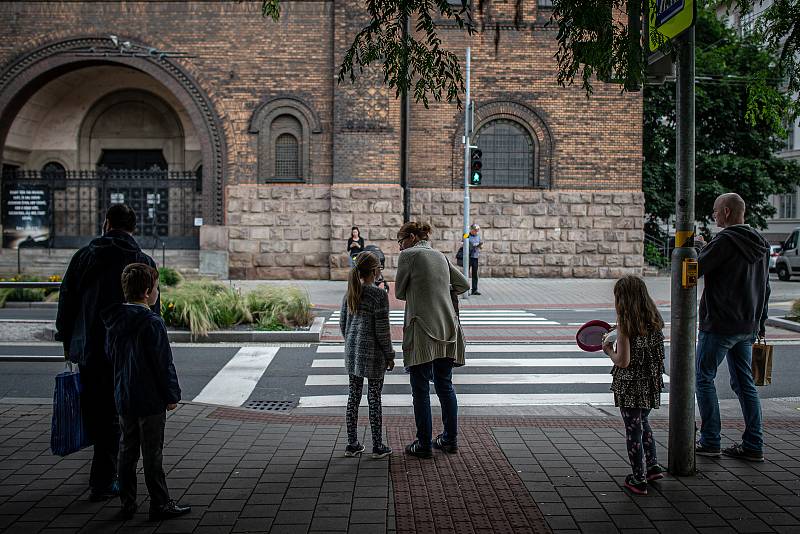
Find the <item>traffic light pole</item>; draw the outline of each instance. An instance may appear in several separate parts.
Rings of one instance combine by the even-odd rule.
[[[680,42],[678,54],[676,97],[677,134],[676,145],[676,219],[675,248],[672,254],[670,372],[669,427],[669,472],[674,475],[687,476],[695,474],[695,362],[697,315],[697,288],[692,284],[684,285],[683,276],[684,263],[698,258],[693,245],[695,220],[695,30],[692,26],[684,35]]]
[[[469,278],[469,237],[470,215],[470,196],[469,187],[471,155],[470,157],[471,115],[470,82],[470,68],[471,54],[470,47],[466,48],[466,100],[464,125],[465,129],[464,140],[464,203],[463,210],[464,214],[463,241],[463,270],[465,277]]]

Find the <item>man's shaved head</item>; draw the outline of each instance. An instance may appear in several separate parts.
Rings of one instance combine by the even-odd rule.
[[[713,215],[719,227],[722,228],[737,224],[743,224],[746,206],[744,200],[737,193],[726,193],[717,197],[714,204],[714,210]]]

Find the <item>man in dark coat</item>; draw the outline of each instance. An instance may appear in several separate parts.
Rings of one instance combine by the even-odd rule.
[[[758,232],[744,223],[745,203],[741,197],[733,192],[718,196],[714,204],[713,217],[721,231],[698,253],[699,275],[705,277],[705,286],[699,308],[699,332],[696,356],[696,396],[702,423],[695,454],[716,457],[723,455],[755,462],[763,462],[762,416],[759,396],[751,371],[752,345],[757,336],[764,336],[770,294],[769,277],[770,245]],[[743,412],[745,427],[741,442],[721,450],[720,438],[721,424],[715,382],[717,367],[727,358],[731,386],[738,398]]]
[[[128,205],[115,204],[108,209],[103,226],[103,235],[77,251],[71,260],[61,285],[56,323],[57,337],[64,345],[65,358],[79,365],[82,386],[81,401],[85,422],[94,447],[90,478],[90,500],[97,501],[118,495],[119,487],[116,479],[120,432],[118,419],[115,407],[113,371],[106,352],[106,330],[100,315],[101,311],[112,305],[125,302],[120,280],[123,269],[130,263],[143,263],[155,267],[155,261],[142,251],[132,235],[136,226],[136,214]],[[156,313],[160,313],[160,302],[152,308]]]

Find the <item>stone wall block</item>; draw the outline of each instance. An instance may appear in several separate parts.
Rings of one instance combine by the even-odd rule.
[[[511,228],[511,218],[506,216],[493,216],[491,219],[491,225],[495,228]]]
[[[587,215],[590,217],[596,217],[601,216],[601,217],[605,215],[605,205],[597,205],[593,204],[588,206]]]
[[[259,267],[255,269],[255,274],[254,278],[261,279],[286,280],[292,279],[293,275],[292,270],[281,267]]]
[[[629,205],[623,207],[623,215],[627,217],[644,217],[644,205]]]
[[[557,203],[558,201],[558,197],[559,193],[553,192],[543,192],[542,194],[542,198],[544,202],[550,204]]]
[[[502,206],[497,204],[480,204],[478,207],[478,213],[485,216],[492,215],[502,215]]]
[[[554,228],[556,229],[546,230],[545,233],[545,239],[549,241],[559,241],[563,238],[563,234],[560,228]]]
[[[322,253],[317,253],[313,254],[308,254],[304,255],[304,266],[323,267],[327,267],[329,262],[329,255]]]
[[[342,187],[335,187],[330,190],[330,195],[332,199],[350,199],[350,189]]]
[[[588,230],[587,237],[588,241],[592,242],[603,241],[604,237],[604,232],[601,230]]]
[[[308,187],[298,187],[294,189],[294,199],[309,199],[313,198],[313,193],[312,188]]]
[[[578,228],[584,229],[588,229],[593,228],[593,219],[588,217],[580,217],[578,220]]]
[[[622,216],[623,212],[622,207],[618,205],[606,205],[605,208],[605,215],[611,217],[618,217]]]
[[[509,254],[511,251],[511,246],[510,242],[506,241],[502,241],[500,242],[493,242],[491,245],[491,249],[493,253],[498,254]]]
[[[403,223],[402,215],[396,214],[384,214],[382,217],[382,224],[395,230],[398,230]]]
[[[639,218],[625,217],[620,217],[615,220],[615,227],[622,230],[627,229],[631,229],[635,228],[635,224],[637,220],[641,220]]]
[[[271,191],[269,188],[263,187],[258,187],[257,190],[257,198],[262,199],[271,199]]]
[[[463,215],[463,205],[459,204],[458,205],[450,203],[439,206],[443,208],[443,214],[451,216]]]
[[[425,190],[413,189],[413,198],[412,202],[426,204],[431,202],[431,191]],[[395,191],[400,192],[400,189],[386,189],[382,190],[382,194],[387,191],[391,192],[394,197]]]
[[[598,253],[605,254],[614,254],[618,253],[618,243],[614,242],[599,242],[598,245]]]
[[[275,259],[276,266],[283,267],[287,267],[302,266],[303,264],[304,258],[303,254],[288,253],[284,254],[276,254]]]
[[[331,200],[331,189],[329,188],[316,187],[312,189],[313,193],[313,198],[320,200]]]
[[[597,204],[610,204],[612,201],[612,193],[593,193],[592,203]]]
[[[513,276],[516,278],[525,278],[529,277],[530,273],[530,271],[528,267],[514,267],[513,272]]]
[[[634,200],[633,194],[629,192],[619,192],[613,194],[613,203],[618,204],[633,204]]]
[[[618,231],[604,231],[604,240],[611,242],[618,242],[626,240],[626,233],[623,231],[616,230]]]
[[[352,213],[331,212],[331,224],[335,226],[344,226],[349,227],[353,226],[354,219]]]
[[[350,191],[350,198],[355,200],[364,199],[375,199],[380,198],[380,192],[378,188],[366,187],[352,187]]]
[[[233,252],[239,252],[254,253],[259,252],[259,247],[257,241],[249,240],[244,240],[236,239],[230,241],[230,250]]]
[[[581,243],[586,241],[588,237],[588,234],[586,230],[569,230],[567,233],[567,240],[577,243]]]
[[[628,255],[624,257],[624,267],[642,267],[644,263],[644,258],[640,255]]]
[[[263,241],[259,243],[259,251],[263,253],[282,254],[288,253],[290,251],[291,243],[287,241],[281,240],[275,240],[273,241]]]
[[[576,216],[586,216],[588,211],[588,206],[585,204],[573,204],[569,206],[570,214]]]
[[[572,271],[574,277],[579,278],[594,278],[598,277],[598,269],[593,267],[574,267]]]
[[[547,205],[543,203],[538,203],[536,204],[531,204],[523,206],[523,214],[527,215],[536,216],[547,215]]]
[[[511,243],[511,252],[515,254],[529,254],[531,251],[531,243],[524,241],[515,241]]]
[[[488,193],[488,203],[493,204],[508,204],[513,202],[513,193],[509,192],[502,192],[498,193]]]
[[[590,267],[599,267],[604,265],[604,256],[597,254],[584,254],[580,256],[580,262],[583,266]]]
[[[453,228],[453,220],[451,217],[441,216],[435,216],[430,218],[429,224],[436,230],[442,230],[450,228]],[[459,228],[462,225],[458,224]]]
[[[383,227],[372,227],[369,229],[370,241],[382,240],[386,240],[390,238],[390,234],[391,230],[387,228]]]
[[[534,217],[534,227],[543,229],[554,228],[558,228],[560,223],[557,217],[544,216]]]
[[[558,254],[575,254],[576,248],[576,244],[573,242],[562,241],[553,243],[552,252]]]
[[[583,202],[579,193],[559,193],[559,202],[567,204],[577,204]]]
[[[577,228],[579,225],[579,219],[576,217],[565,216],[561,216],[559,219],[559,226],[564,229],[573,228]]]
[[[545,264],[549,266],[572,266],[572,256],[563,254],[546,254],[545,257]]]
[[[386,213],[391,212],[392,202],[384,200],[380,200],[372,203],[369,211],[376,213]]]
[[[598,217],[600,218],[595,218],[594,223],[594,228],[599,229],[610,229],[614,227],[614,219],[603,217]]]
[[[544,266],[544,256],[541,254],[521,254],[519,257],[519,264],[523,266]]]
[[[285,187],[272,187],[272,198],[274,199],[287,200],[293,197],[293,188]]]
[[[270,267],[275,266],[275,253],[261,253],[253,256],[253,265],[256,267]]]
[[[518,191],[513,193],[513,202],[516,204],[529,204],[541,202],[541,192],[537,191]]]
[[[597,244],[593,243],[577,242],[576,245],[576,254],[595,253],[597,250]]]

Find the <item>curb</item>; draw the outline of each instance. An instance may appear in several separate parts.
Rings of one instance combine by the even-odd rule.
[[[776,317],[768,317],[765,322],[766,325],[773,326],[779,328],[796,332],[800,332],[800,323],[798,322]]]
[[[191,332],[168,330],[168,337],[170,342],[175,343],[238,343],[257,342],[261,343],[280,342],[319,342],[325,318],[316,316],[309,330],[295,331],[256,331],[222,330],[209,332],[207,336],[194,336]],[[55,328],[51,327],[46,327],[43,332],[48,341],[54,341]],[[59,356],[59,361],[63,360]]]
[[[27,309],[32,308],[57,309],[59,303],[55,302],[29,302],[7,301],[4,306],[6,308]]]

